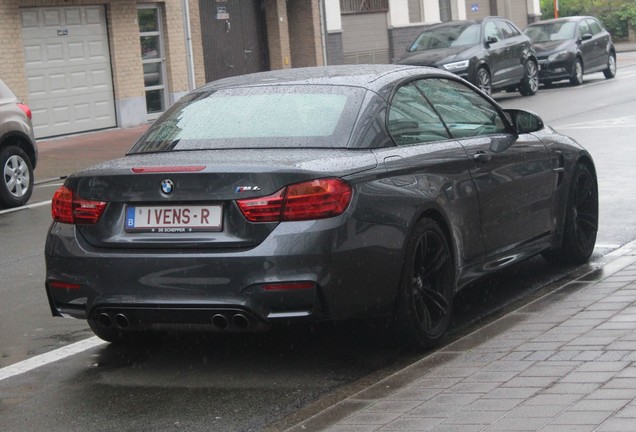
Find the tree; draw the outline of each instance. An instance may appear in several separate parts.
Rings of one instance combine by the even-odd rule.
[[[563,17],[581,15],[590,15],[599,18],[610,33],[617,39],[623,39],[628,37],[629,33],[629,28],[636,28],[636,3],[632,0],[559,0],[559,17]],[[541,0],[541,5],[542,19],[549,19],[554,18],[554,0]]]

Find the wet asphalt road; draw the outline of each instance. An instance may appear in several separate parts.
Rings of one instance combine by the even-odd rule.
[[[120,348],[105,344],[33,371],[0,381],[0,431],[111,431],[168,431],[172,430],[213,431],[281,430],[325,405],[425,355],[400,351],[378,321],[375,325],[356,323],[287,329],[281,327],[268,334],[221,337],[206,335],[187,336],[171,334],[147,346]],[[624,69],[619,55],[619,76],[608,82],[599,74],[588,76],[582,87],[556,86],[528,99],[512,94],[498,94],[497,99],[507,107],[519,107],[539,112],[547,123],[582,142],[594,156],[600,172],[601,220],[597,251],[587,269],[602,264],[604,255],[636,237],[636,204],[633,199],[636,174],[632,164],[636,159],[636,100],[636,61]],[[0,368],[92,335],[84,322],[51,318],[43,289],[44,268],[42,250],[50,212],[46,206],[0,215],[0,230],[3,246],[0,251]],[[538,257],[467,288],[457,299],[451,340],[519,301],[525,301],[539,290],[546,290],[579,269],[550,267]],[[55,188],[54,183],[40,185],[31,203],[46,200]]]

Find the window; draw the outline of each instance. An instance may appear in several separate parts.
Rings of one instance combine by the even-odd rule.
[[[589,26],[590,30],[593,35],[600,33],[601,33],[602,30],[601,27],[597,21],[592,19],[587,19],[586,21]]]
[[[520,32],[513,26],[509,23],[505,21],[497,21],[497,25],[504,39],[509,38],[515,37],[520,35]]]
[[[485,40],[488,40],[488,38],[493,37],[497,39],[498,40],[502,40],[502,36],[499,31],[494,21],[487,21],[484,25],[484,34]]]
[[[500,133],[507,133],[506,125],[500,116],[499,111],[488,101],[471,89],[456,81],[445,79],[427,79],[416,82],[417,87],[431,102],[435,110],[440,116],[454,138],[461,138],[495,134]]]
[[[342,14],[370,13],[373,12],[385,12],[389,10],[388,4],[388,0],[340,0],[340,9]]]
[[[389,111],[388,130],[397,145],[407,145],[440,140],[449,138],[448,133],[439,116],[434,110],[415,85],[411,83],[400,88],[393,97]]]
[[[347,144],[364,95],[366,90],[353,87],[330,87],[303,85],[297,86],[282,86],[263,87],[237,88],[192,93],[184,97],[167,111],[134,146],[130,153],[229,148],[275,148],[314,147],[346,148]]]
[[[585,21],[581,21],[579,25],[579,37],[581,37],[586,34],[591,34],[591,31],[588,25]]]

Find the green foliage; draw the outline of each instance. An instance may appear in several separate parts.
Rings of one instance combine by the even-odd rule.
[[[622,39],[627,38],[629,25],[636,29],[636,2],[633,0],[559,0],[559,17],[563,17],[579,15],[590,15],[599,18],[607,29],[615,39]],[[549,19],[554,18],[554,0],[540,0],[542,19]]]

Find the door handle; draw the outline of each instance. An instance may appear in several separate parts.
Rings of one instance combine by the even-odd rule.
[[[486,163],[491,160],[492,156],[484,151],[480,151],[473,155],[473,157],[474,161],[478,163],[482,164]]]

